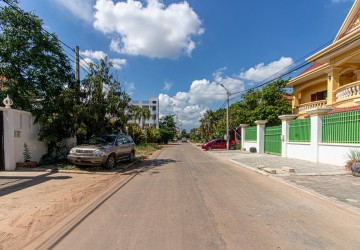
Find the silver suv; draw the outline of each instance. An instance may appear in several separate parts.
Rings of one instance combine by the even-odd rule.
[[[77,146],[71,149],[69,154],[67,158],[70,162],[76,165],[88,165],[99,166],[103,165],[107,168],[111,168],[115,167],[116,163],[121,160],[126,160],[133,161],[135,156],[135,144],[131,137],[126,135],[116,135],[113,134],[109,135],[104,135],[95,137],[91,139],[85,143]]]

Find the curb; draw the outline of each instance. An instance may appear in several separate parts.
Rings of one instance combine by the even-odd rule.
[[[330,197],[321,194],[317,192],[307,188],[282,179],[281,177],[292,176],[296,175],[294,174],[270,174],[264,171],[259,170],[241,163],[234,161],[236,160],[228,159],[231,162],[242,167],[268,177],[295,188],[322,199],[325,200],[329,201],[342,208],[344,207],[350,211],[358,213],[360,213],[360,208],[335,200]],[[308,174],[304,173],[306,174],[297,174],[296,176],[325,176],[342,175],[346,175],[350,173],[339,174],[323,173],[314,174],[312,173]]]

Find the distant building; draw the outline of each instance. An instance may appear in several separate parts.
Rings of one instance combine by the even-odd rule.
[[[140,125],[144,124],[146,126],[152,126],[156,128],[159,128],[159,99],[155,97],[150,97],[149,96],[148,101],[132,101],[132,105],[140,107],[142,109],[149,109],[150,111],[150,118],[144,122],[141,120],[139,124],[139,120],[135,121],[134,120],[130,120],[130,122],[135,122]]]

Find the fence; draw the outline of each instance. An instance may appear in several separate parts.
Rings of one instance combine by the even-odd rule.
[[[248,124],[242,124],[242,128],[245,133],[245,139],[242,143],[242,148],[248,151],[251,147],[255,147],[258,153],[267,153],[280,155],[283,157],[300,159],[315,162],[344,166],[348,159],[349,150],[360,150],[360,110],[351,111],[327,115],[325,114],[331,109],[322,109],[311,111],[310,118],[295,120],[296,115],[283,115],[278,117],[282,120],[282,125],[274,127],[265,127],[266,121],[260,120],[255,122],[257,125],[255,131],[255,127],[246,127]],[[255,142],[255,133],[257,138]]]
[[[303,119],[295,120],[291,121],[289,125],[289,141],[292,142],[310,142],[310,137],[311,127],[310,118],[305,118],[307,119]]]
[[[357,111],[352,111],[340,113],[332,114],[325,116],[324,117],[322,125],[322,143],[360,143],[360,110],[355,110]]]
[[[250,127],[246,128],[245,137],[245,141],[256,141],[257,139],[257,127],[255,126]]]

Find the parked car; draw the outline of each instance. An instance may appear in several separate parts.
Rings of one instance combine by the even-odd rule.
[[[186,137],[182,137],[181,142],[187,142],[187,138]]]
[[[113,168],[119,160],[126,160],[133,161],[135,156],[135,144],[130,136],[121,134],[119,135],[109,134],[111,135],[105,135],[94,137],[85,143],[72,148],[68,154],[67,159],[72,163],[76,165],[104,166],[107,168]]]
[[[214,139],[210,141],[205,143],[202,145],[202,149],[206,150],[219,149],[226,149],[226,140],[225,140],[221,138],[217,138],[219,139]],[[229,140],[229,148],[230,150],[234,150],[236,147],[236,142],[235,140],[231,140],[230,142]]]

